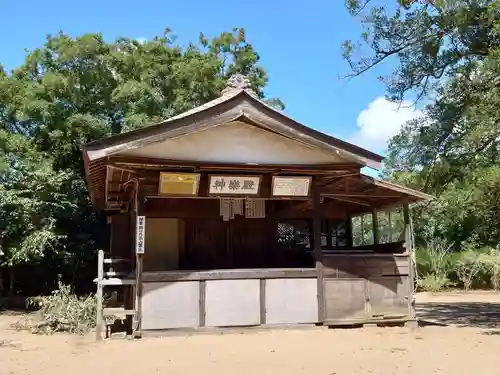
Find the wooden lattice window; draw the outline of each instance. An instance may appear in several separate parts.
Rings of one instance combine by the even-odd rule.
[[[309,222],[306,220],[290,220],[288,221],[279,222],[277,226],[277,238],[278,246],[284,248],[311,248],[311,230]]]

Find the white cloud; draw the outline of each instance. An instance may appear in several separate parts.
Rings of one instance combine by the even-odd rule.
[[[378,153],[382,153],[386,151],[388,142],[392,137],[398,134],[402,126],[408,121],[416,118],[422,116],[422,111],[410,107],[411,102],[404,102],[401,104],[391,102],[382,97],[378,97],[368,104],[368,107],[360,112],[357,118],[357,132],[350,138],[350,142]]]

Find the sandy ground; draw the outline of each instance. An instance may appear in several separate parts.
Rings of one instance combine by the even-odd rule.
[[[95,344],[93,335],[82,337],[64,335],[40,336],[14,331],[8,327],[19,317],[5,315],[0,316],[0,374],[61,374],[84,375],[114,374],[119,375],[136,374],[147,375],[160,373],[189,375],[256,374],[319,374],[365,374],[380,375],[403,374],[411,375],[450,374],[500,374],[498,363],[500,359],[500,294],[490,293],[456,294],[449,293],[436,296],[420,294],[417,299],[419,315],[423,326],[417,329],[397,328],[328,329],[322,328],[278,330],[256,330],[237,333],[233,332],[170,336],[137,340],[113,339]]]

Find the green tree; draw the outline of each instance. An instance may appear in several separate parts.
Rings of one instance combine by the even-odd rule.
[[[498,124],[500,61],[500,5],[497,1],[485,0],[466,1],[462,0],[398,0],[393,8],[376,5],[375,0],[346,1],[347,9],[356,17],[361,17],[364,29],[359,42],[346,41],[343,54],[350,64],[353,76],[359,75],[388,59],[393,59],[397,64],[392,74],[384,79],[388,97],[399,102],[410,92],[416,92],[417,100],[430,93],[432,100],[423,110],[424,116],[406,124],[398,135],[390,141],[384,172],[385,177],[424,190],[437,196],[436,200],[428,204],[416,206],[412,211],[418,242],[423,245],[436,237],[443,238],[457,249],[464,247],[497,246],[500,242],[497,219],[500,215],[497,199],[500,191],[500,172],[497,167],[500,135]],[[361,48],[368,47],[368,52]]]
[[[438,196],[438,199],[426,208],[426,219],[423,215],[422,206],[416,212],[419,218],[416,222],[424,225],[420,232],[424,237],[435,236],[445,237],[458,248],[465,243],[473,243],[479,246],[496,246],[500,241],[495,218],[500,213],[496,198],[500,184],[500,174],[497,166],[498,162],[500,133],[498,125],[500,119],[497,110],[499,103],[499,88],[489,83],[499,76],[496,53],[492,53],[472,77],[458,76],[450,80],[438,90],[439,96],[437,100],[426,107],[422,118],[407,123],[399,134],[391,140],[385,170],[387,176],[398,181],[415,186]]]
[[[15,259],[32,260],[31,254],[41,257],[49,249],[58,256],[59,270],[66,278],[92,278],[94,267],[87,266],[94,261],[96,250],[107,246],[106,226],[102,216],[91,209],[84,178],[81,148],[88,141],[134,129],[167,118],[218,97],[231,73],[240,72],[249,76],[253,89],[261,99],[282,107],[280,100],[266,99],[263,91],[268,79],[267,74],[259,65],[259,56],[246,39],[244,29],[234,29],[211,39],[200,34],[200,40],[185,47],[176,44],[168,28],[163,34],[144,42],[128,38],[119,38],[112,42],[106,42],[100,34],[89,34],[74,38],[62,33],[47,37],[45,45],[28,53],[24,64],[8,73],[0,69],[0,130],[4,139],[1,146],[4,167],[0,173],[1,187],[0,210],[9,223],[2,231],[8,240],[2,247],[9,266]],[[43,208],[42,221],[30,219],[32,213]],[[21,182],[17,185],[9,182],[12,175],[18,175]],[[11,144],[17,142],[23,146],[11,151]]]
[[[387,85],[388,97],[400,101],[409,90],[416,90],[419,97],[428,93],[441,78],[453,77],[457,74],[472,73],[476,63],[482,61],[500,46],[500,4],[495,0],[395,0],[393,6],[382,5],[374,0],[346,0],[346,6],[350,14],[361,19],[363,30],[357,43],[350,40],[345,41],[343,47],[344,56],[351,66],[353,75],[359,75],[388,59],[394,58],[399,62],[392,75],[384,78]],[[363,47],[367,47],[369,52],[365,53]]]
[[[56,218],[58,214],[69,208],[71,203],[67,201],[63,189],[65,183],[71,175],[65,171],[54,171],[51,160],[42,153],[38,152],[31,142],[21,135],[0,130],[0,264],[9,267],[9,280],[8,295],[12,298],[15,275],[15,268],[21,264],[40,260],[44,255],[46,251],[57,249],[59,242],[64,240],[64,235],[56,232]]]

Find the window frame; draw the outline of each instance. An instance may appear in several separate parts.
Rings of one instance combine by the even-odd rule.
[[[302,248],[306,250],[313,250],[313,228],[312,224],[313,220],[308,218],[286,218],[278,221],[276,225],[276,232],[277,236],[276,241],[277,247],[285,248],[289,249],[294,248]],[[321,243],[321,247],[323,250],[332,249],[343,249],[352,247],[352,236],[350,223],[350,219],[323,219],[321,222],[321,235],[320,239]],[[286,246],[280,245],[278,237],[278,224],[289,224],[293,226],[294,241],[292,246]],[[296,223],[303,223],[307,225],[308,229],[309,242],[308,246],[301,246],[297,240],[297,236]],[[341,246],[333,245],[332,237],[336,237],[336,243],[338,243],[339,234],[338,236],[339,227],[342,223],[345,228],[345,245]],[[323,239],[326,235],[326,245],[323,245]],[[335,234],[331,233],[334,228]]]
[[[312,224],[311,226],[312,221],[309,219],[297,218],[285,219],[279,220],[276,224],[276,245],[278,248],[289,249],[297,249],[312,250],[313,243],[312,236]],[[285,224],[292,225],[293,229],[293,242],[292,246],[287,246],[279,243],[279,239],[278,226],[281,224]],[[309,244],[305,246],[301,245],[297,239],[297,232],[296,227],[297,223],[301,223],[306,224],[307,228]]]
[[[323,238],[326,234],[326,238],[327,242],[326,245],[322,245],[322,249],[341,249],[350,247],[351,241],[351,237],[349,221],[348,219],[326,219],[322,220],[321,237],[323,243]],[[345,245],[341,246],[338,246],[339,228],[343,223],[345,230],[344,239],[345,237]],[[333,244],[333,238],[335,238],[336,245]],[[325,235],[322,233],[326,233]]]

